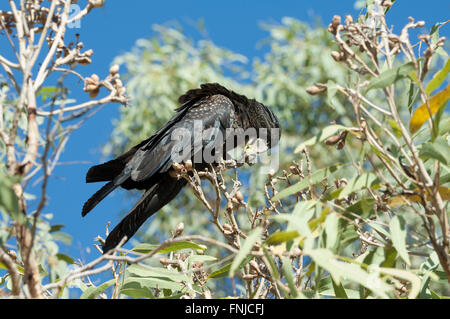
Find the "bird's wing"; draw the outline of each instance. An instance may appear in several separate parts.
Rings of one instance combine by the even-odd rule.
[[[215,142],[215,140],[220,135],[216,134],[219,130],[223,137],[226,129],[232,126],[234,107],[231,101],[227,98],[221,95],[214,95],[203,99],[199,101],[191,108],[186,111],[183,117],[166,129],[161,131],[152,141],[137,151],[129,163],[130,167],[132,180],[139,182],[150,178],[156,173],[160,173],[167,172],[175,161],[183,152],[179,147],[183,145],[187,147],[186,141],[190,142],[189,146],[191,151],[188,156],[182,159],[194,159],[195,152],[203,151],[204,147]]]

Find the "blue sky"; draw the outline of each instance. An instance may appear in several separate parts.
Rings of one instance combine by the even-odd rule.
[[[278,23],[282,17],[288,16],[312,23],[318,16],[324,25],[328,24],[334,14],[344,15],[351,14],[355,17],[359,11],[354,9],[354,0],[278,1],[261,0],[257,1],[244,0],[212,1],[180,1],[106,0],[106,6],[95,10],[82,21],[81,28],[77,30],[85,47],[94,49],[93,63],[86,67],[80,67],[77,71],[87,75],[93,73],[106,75],[114,58],[130,50],[137,39],[153,36],[152,25],[175,21],[182,25],[189,35],[196,39],[200,37],[193,27],[199,19],[203,19],[210,39],[218,45],[244,55],[251,61],[255,56],[262,57],[265,51],[256,45],[268,35],[260,26],[263,22]],[[85,218],[81,218],[81,208],[84,202],[100,186],[84,184],[85,174],[90,165],[86,164],[58,165],[48,187],[49,201],[43,213],[53,213],[52,224],[65,224],[64,231],[70,234],[73,238],[72,246],[61,246],[61,251],[86,262],[95,258],[99,254],[92,248],[93,240],[98,234],[104,236],[106,222],[111,221],[113,227],[119,220],[119,213],[132,207],[133,203],[125,201],[122,191],[117,191],[110,196]],[[113,119],[118,117],[119,105],[112,104],[106,106],[72,135],[61,158],[61,162],[90,162],[92,166],[102,161],[100,149],[108,140],[113,128],[111,123]],[[450,4],[447,0],[432,0],[427,2],[416,0],[398,0],[389,14],[389,20],[397,32],[407,21],[408,16],[412,16],[419,20],[425,20],[429,29],[435,22],[449,20]],[[0,50],[2,54],[9,50],[5,37],[0,37]],[[74,98],[82,102],[87,96],[77,93]],[[448,26],[441,29],[441,35],[449,36]],[[6,1],[2,1],[1,9],[6,10]]]

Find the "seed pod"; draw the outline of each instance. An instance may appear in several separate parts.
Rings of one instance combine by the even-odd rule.
[[[180,222],[177,226],[175,230],[174,238],[175,237],[176,237],[182,234],[184,230],[184,223],[182,222]]]
[[[172,264],[172,261],[170,259],[166,258],[162,258],[161,257],[160,262],[163,266],[167,266]]]
[[[345,139],[341,139],[338,144],[337,147],[338,150],[341,150],[345,145]]]
[[[345,15],[345,23],[347,26],[352,24],[353,23],[353,19],[351,15],[347,15],[346,17]]]
[[[251,260],[249,264],[250,264],[250,266],[257,272],[255,273],[260,273],[260,271],[261,273],[260,268],[258,264],[255,260]]]
[[[100,80],[98,75],[96,74],[92,74],[91,77],[92,80],[97,83],[98,81],[99,83],[99,79]]]
[[[202,261],[197,261],[199,262],[196,262],[193,264],[193,268],[201,268],[203,266],[204,262]]]
[[[94,51],[91,49],[88,50],[84,52],[84,56],[89,57],[91,57],[93,55]]]
[[[389,34],[388,37],[389,40],[395,43],[401,42],[400,41],[400,37],[397,35],[393,34]]]
[[[92,7],[97,8],[101,8],[104,4],[105,0],[89,0],[89,3]]]
[[[84,91],[89,92],[95,91],[98,87],[98,85],[94,84],[89,84],[85,86]]]
[[[187,171],[191,171],[193,166],[193,164],[191,160],[187,160],[184,165]]]
[[[94,98],[97,97],[98,93],[99,95],[99,89],[97,86],[97,88],[91,91],[90,92],[89,94],[90,98]]]
[[[332,58],[337,62],[339,62],[343,60],[343,56],[340,52],[336,51],[332,51],[331,54]]]
[[[295,247],[292,252],[292,255],[295,256],[300,256],[302,253],[301,249],[297,247]]]
[[[357,31],[357,29],[353,26],[349,25],[351,26],[348,26],[348,31],[352,33],[356,33]]]
[[[243,194],[239,191],[237,191],[235,195],[235,197],[239,202],[243,202],[244,198]]]
[[[114,75],[118,73],[120,68],[118,64],[114,64],[113,67],[112,65],[109,71],[111,75]]]
[[[335,135],[330,137],[325,140],[325,144],[330,146],[334,145],[339,142],[340,138],[341,139],[340,135]]]
[[[338,15],[334,15],[332,19],[332,25],[333,27],[337,27],[341,22],[341,17]]]
[[[299,174],[298,173],[298,170],[296,166],[295,165],[291,165],[289,168],[290,172],[295,175]]]
[[[87,57],[82,57],[78,59],[77,62],[82,65],[87,65],[91,63],[91,59]]]
[[[326,89],[325,87],[321,87],[321,88],[317,86],[313,85],[313,86],[308,87],[306,90],[307,93],[311,95],[314,95],[322,93],[325,91],[326,91]]]
[[[17,253],[15,251],[11,250],[10,250],[6,253],[14,260],[18,259],[17,258]]]
[[[348,183],[347,179],[343,178],[338,181],[339,187],[345,187]]]
[[[423,21],[418,21],[416,24],[417,27],[424,27],[425,26],[425,22]]]
[[[232,227],[228,224],[223,224],[223,227],[225,235],[229,235],[233,233],[233,231]]]
[[[183,169],[183,165],[179,163],[175,162],[172,165],[173,169],[177,172],[179,172]]]

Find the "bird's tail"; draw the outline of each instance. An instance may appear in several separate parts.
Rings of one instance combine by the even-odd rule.
[[[176,180],[165,174],[159,181],[146,191],[139,201],[138,201],[130,211],[111,232],[106,239],[105,243],[103,246],[103,253],[106,253],[115,247],[126,237],[124,244],[127,240],[131,238],[147,219],[172,200],[179,192],[186,183],[184,180]]]
[[[119,186],[112,181],[106,184],[87,200],[84,205],[82,209],[82,215],[83,217],[88,213],[102,200],[110,193],[116,188]]]

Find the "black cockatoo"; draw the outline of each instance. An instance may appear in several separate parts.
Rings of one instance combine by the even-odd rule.
[[[207,83],[196,89],[190,90],[178,99],[181,106],[174,111],[178,112],[153,135],[114,160],[90,168],[86,176],[87,183],[108,181],[108,182],[83,205],[82,216],[84,216],[117,187],[145,190],[141,198],[108,236],[103,247],[103,252],[106,253],[117,246],[126,235],[126,240],[130,239],[145,221],[174,198],[186,184],[186,180],[176,178],[171,172],[173,164],[177,162],[174,155],[180,154],[180,141],[173,137],[177,131],[191,133],[195,136],[200,131],[204,132],[211,128],[220,133],[209,134],[199,142],[194,138],[190,137],[188,145],[192,148],[183,159],[191,161],[196,169],[201,169],[211,164],[198,159],[197,155],[212,142],[218,144],[226,152],[237,145],[228,146],[229,139],[224,138],[218,139],[219,134],[227,135],[227,130],[233,129],[237,132],[253,128],[258,133],[260,129],[266,129],[268,142],[266,146],[270,147],[277,143],[280,135],[278,119],[271,110],[261,103],[229,90],[216,83]],[[222,157],[226,154],[222,151],[217,153]],[[271,134],[275,130],[276,134]]]

